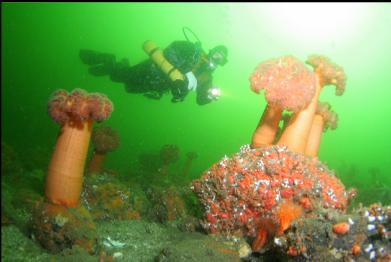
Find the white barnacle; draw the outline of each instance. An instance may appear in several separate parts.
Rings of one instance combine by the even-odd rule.
[[[278,203],[280,201],[281,197],[280,193],[279,193],[277,194],[276,195],[275,199]]]
[[[372,260],[376,258],[376,254],[375,250],[374,250],[370,252],[369,259]]]
[[[125,200],[129,198],[129,196],[123,192],[119,192],[122,199]]]
[[[336,196],[337,195],[332,195],[331,198],[334,202],[337,202],[338,200]]]
[[[261,180],[259,180],[255,182],[254,185],[254,191],[257,191],[261,183],[262,183]]]
[[[246,145],[242,145],[240,148],[240,152],[242,153],[245,153],[251,150],[251,148],[249,144],[244,144]]]
[[[318,182],[320,181],[316,182],[314,186],[315,190],[316,193],[320,193],[322,190],[322,186],[320,182]]]
[[[376,226],[372,224],[368,224],[367,227],[368,231],[372,231],[376,229]]]
[[[113,258],[122,258],[123,256],[124,255],[120,252],[116,252],[113,254]]]
[[[349,216],[348,221],[350,225],[353,225],[355,223]]]
[[[303,181],[296,179],[295,178],[293,182],[295,186],[300,185],[298,184],[303,184]]]
[[[289,180],[286,178],[284,178],[282,182],[282,186],[285,187],[289,187]]]
[[[120,242],[115,240],[113,240],[109,237],[107,237],[106,240],[104,240],[103,244],[108,247],[112,247],[121,248],[126,245],[125,244],[125,243]]]
[[[258,168],[262,171],[266,170],[265,169],[265,165],[263,161],[261,160],[260,159],[257,163]]]
[[[368,222],[370,222],[370,223],[375,221],[376,219],[376,217],[372,216],[368,216]]]
[[[379,221],[383,221],[384,219],[384,217],[380,215],[378,216],[377,217],[378,222]]]
[[[269,151],[265,151],[264,154],[264,156],[268,156],[270,154]]]
[[[268,186],[270,185],[270,181],[265,179],[261,180],[260,180],[262,184],[264,184]]]
[[[373,245],[371,244],[369,244],[364,250],[366,251],[364,252],[368,252],[367,253],[371,251],[373,249]]]
[[[228,159],[227,155],[223,155],[225,156],[220,160],[219,165],[223,167],[224,169],[226,166],[226,162],[227,162],[229,158]]]
[[[270,159],[269,162],[270,164],[274,164],[277,163],[277,160],[273,159]]]
[[[61,216],[59,213],[55,218],[55,223],[57,226],[62,227],[67,223],[69,219],[67,217]]]
[[[278,246],[282,246],[283,243],[282,242],[281,238],[275,237],[274,240],[274,244]]]

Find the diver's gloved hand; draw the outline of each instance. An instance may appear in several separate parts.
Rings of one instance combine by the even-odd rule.
[[[171,92],[173,96],[173,97],[171,100],[171,102],[178,102],[183,101],[186,95],[187,95],[189,91],[188,87],[187,89],[188,84],[186,81],[177,79],[178,80],[173,81],[172,85],[171,86]]]

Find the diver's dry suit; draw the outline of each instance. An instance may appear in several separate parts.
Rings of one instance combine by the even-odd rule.
[[[149,98],[160,99],[164,93],[171,91],[173,97],[171,101],[174,102],[183,101],[189,91],[187,81],[177,81],[173,82],[150,58],[140,63],[133,66],[129,65],[127,58],[117,62],[114,55],[84,49],[80,51],[80,58],[85,64],[90,65],[89,72],[96,76],[109,75],[112,81],[125,83],[126,92],[133,93],[142,93]],[[212,75],[213,69],[209,69],[208,64],[207,56],[198,45],[188,41],[173,41],[163,52],[166,59],[183,74],[192,71],[197,80],[196,95],[197,93],[197,104],[202,105],[207,104],[213,100],[208,96],[208,91],[212,86]]]

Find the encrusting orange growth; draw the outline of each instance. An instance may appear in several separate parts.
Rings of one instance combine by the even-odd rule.
[[[255,239],[252,244],[252,250],[255,251],[259,251],[266,243],[268,239],[269,234],[267,230],[265,228],[261,228],[258,233]]]
[[[294,246],[289,246],[287,253],[289,256],[298,256],[299,254],[299,250]]]
[[[300,205],[296,204],[292,201],[286,201],[282,203],[277,212],[277,217],[279,220],[279,227],[277,231],[276,235],[282,235],[286,229],[288,229],[291,224],[293,221],[301,216],[303,212],[302,208]]]
[[[303,213],[303,208],[299,205],[295,203],[291,200],[287,200],[282,203],[277,211],[275,215],[276,219],[275,220],[268,218],[264,219],[260,219],[258,233],[255,239],[252,244],[252,251],[259,251],[267,242],[269,237],[282,235],[286,229],[288,229],[294,220],[300,217]]]
[[[82,186],[85,162],[91,135],[93,121],[102,121],[109,117],[113,109],[112,103],[106,96],[99,94],[87,94],[83,89],[76,89],[70,94],[64,90],[57,90],[49,101],[48,110],[53,120],[61,125],[61,129],[48,170],[48,173],[46,181],[45,194],[50,202],[67,207],[77,207],[79,203]]]
[[[339,223],[338,223],[334,225],[333,224],[332,230],[333,228],[333,232],[339,235],[341,235],[345,234],[350,230],[350,226],[349,223],[343,222]]]
[[[357,256],[361,254],[361,249],[360,245],[356,244],[355,243],[352,247],[352,254],[355,256]]]

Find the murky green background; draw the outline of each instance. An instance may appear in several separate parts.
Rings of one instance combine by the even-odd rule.
[[[391,186],[391,126],[389,118],[391,111],[391,3],[365,4],[319,4],[320,13],[313,13],[301,4],[296,4],[294,9],[288,5],[224,3],[117,3],[25,4],[2,4],[2,128],[2,140],[9,144],[25,157],[34,157],[42,151],[52,151],[59,128],[47,114],[47,102],[52,92],[59,88],[70,90],[79,87],[91,92],[103,92],[114,102],[115,110],[110,119],[103,123],[118,130],[121,136],[121,147],[107,157],[107,167],[130,174],[139,154],[146,152],[157,152],[163,144],[178,144],[182,153],[181,161],[176,164],[178,168],[183,164],[186,151],[197,151],[200,157],[194,162],[191,176],[195,178],[204,170],[224,156],[237,152],[241,145],[248,143],[266,104],[262,94],[258,95],[250,91],[248,77],[259,62],[282,55],[291,54],[303,60],[310,54],[317,53],[326,55],[345,68],[348,78],[346,92],[342,97],[335,97],[333,88],[327,86],[321,95],[321,101],[328,101],[339,115],[339,128],[324,134],[319,156],[324,161],[340,172],[345,183],[363,189],[370,187],[373,182],[369,169],[378,168],[380,175],[379,179],[386,185]],[[190,94],[183,103],[170,103],[171,95],[167,95],[158,101],[148,99],[140,95],[126,93],[122,84],[111,82],[108,77],[95,77],[88,74],[86,65],[82,64],[78,56],[79,49],[84,48],[113,53],[119,58],[129,58],[131,65],[148,58],[141,48],[144,40],[151,39],[163,48],[175,40],[184,40],[182,26],[188,26],[199,36],[206,51],[219,43],[229,48],[229,62],[223,67],[217,69],[214,75],[214,83],[223,89],[222,98],[217,102],[199,107],[195,102],[195,94]]]

